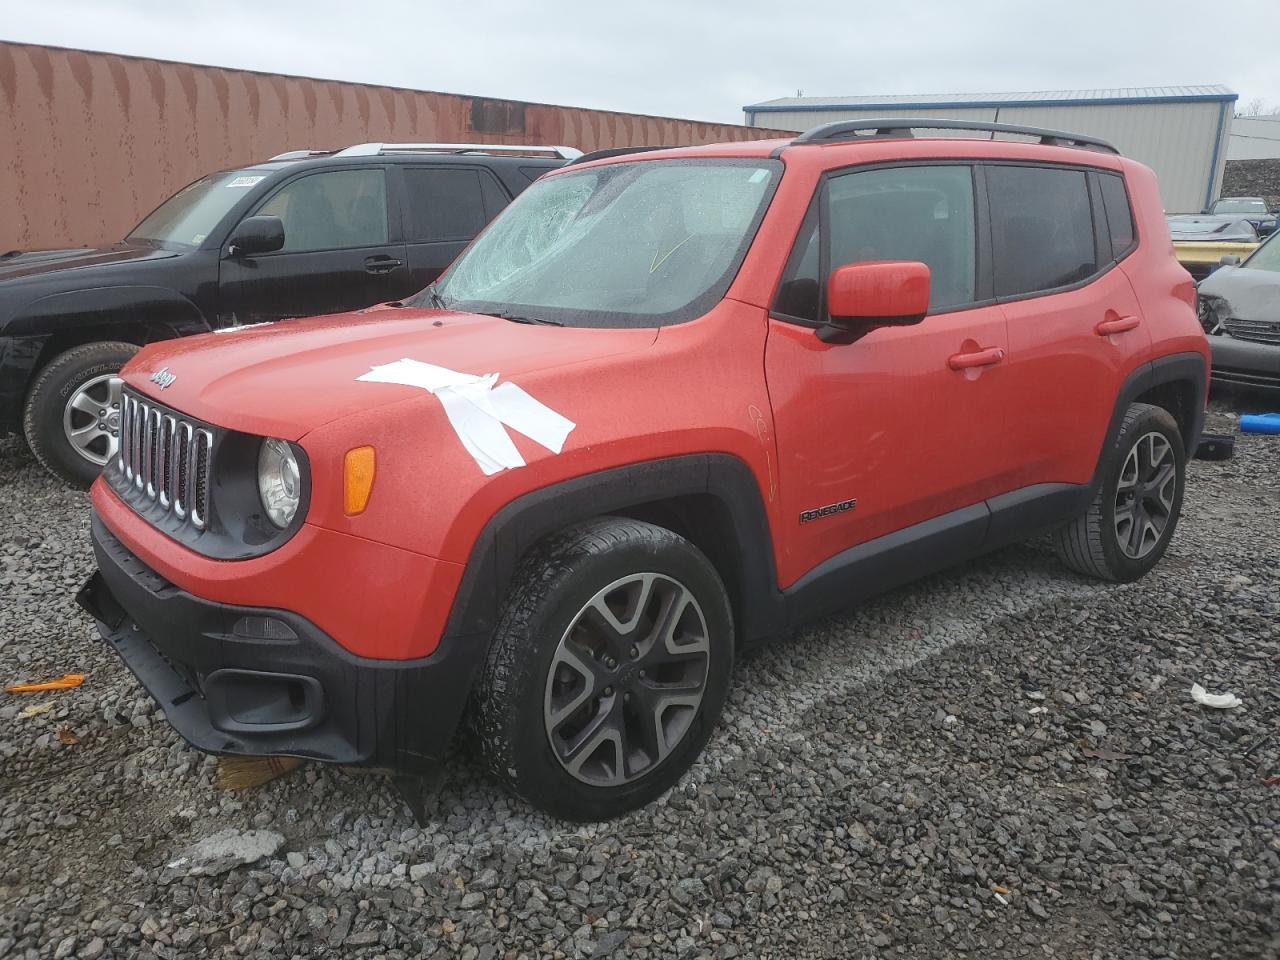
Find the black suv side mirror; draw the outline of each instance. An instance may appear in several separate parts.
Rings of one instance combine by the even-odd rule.
[[[273,252],[283,248],[285,241],[285,233],[282,219],[274,216],[253,216],[245,219],[234,229],[227,243],[227,255],[233,257]]]

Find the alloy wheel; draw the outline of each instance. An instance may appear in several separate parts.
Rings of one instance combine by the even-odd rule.
[[[1121,472],[1115,498],[1114,525],[1118,544],[1122,552],[1131,559],[1140,559],[1150,553],[1160,542],[1171,519],[1177,490],[1178,474],[1173,448],[1166,438],[1158,432],[1150,432],[1139,437],[1126,456]]]
[[[105,466],[118,450],[119,442],[121,397],[119,380],[115,374],[105,374],[88,380],[72,393],[63,411],[63,429],[66,440],[81,457],[99,466]]]
[[[705,693],[710,665],[710,645],[706,618],[694,595],[679,581],[661,574],[648,572],[628,575],[599,590],[572,619],[553,656],[546,684],[544,714],[545,731],[555,756],[568,774],[592,786],[624,786],[648,773],[669,755],[689,731]]]

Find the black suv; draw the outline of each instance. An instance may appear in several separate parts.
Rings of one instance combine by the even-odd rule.
[[[149,342],[299,316],[348,311],[408,296],[433,281],[482,227],[537,177],[581,154],[572,148],[493,145],[372,143],[332,152],[294,151],[253,166],[211,174],[183,188],[142,221],[122,242],[103,248],[0,254],[0,435],[23,430],[34,453],[51,472],[86,487],[117,450],[120,403],[113,375],[140,346]]]

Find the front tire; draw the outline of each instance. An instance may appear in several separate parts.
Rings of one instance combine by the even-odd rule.
[[[1145,575],[1163,556],[1178,524],[1184,492],[1186,455],[1177,422],[1165,409],[1137,402],[1128,408],[1115,441],[1103,454],[1101,486],[1087,511],[1054,534],[1054,546],[1061,560],[1069,567],[1084,575],[1117,582],[1131,582]]]
[[[23,421],[24,432],[32,452],[49,472],[81,488],[89,487],[118,448],[120,399],[110,384],[121,368],[140,348],[125,342],[96,342],[81,345],[61,353],[39,371],[26,399]]]
[[[646,804],[676,783],[701,752],[722,709],[733,664],[733,624],[726,591],[708,559],[690,543],[669,530],[635,520],[607,517],[570,528],[543,541],[523,560],[510,588],[476,693],[470,722],[486,764],[495,776],[536,807],[561,818],[578,821],[606,820]]]

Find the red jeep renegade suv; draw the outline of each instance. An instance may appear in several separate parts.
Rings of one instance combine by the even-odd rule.
[[[1209,358],[1189,276],[1175,261],[1153,173],[1098,141],[1047,130],[929,121],[982,136],[913,138],[909,120],[825,124],[795,139],[589,157],[544,176],[511,204],[432,286],[412,300],[354,313],[152,345],[124,369],[125,426],[120,453],[92,490],[97,571],[80,596],[107,639],[194,747],[222,754],[283,755],[392,768],[411,780],[432,773],[464,716],[491,771],[539,808],[573,819],[605,818],[645,803],[673,784],[703,749],[722,706],[739,649],[905,581],[1031,535],[1050,531],[1065,563],[1081,573],[1120,582],[1143,576],[1165,552],[1180,516],[1186,456],[1201,430]]]

